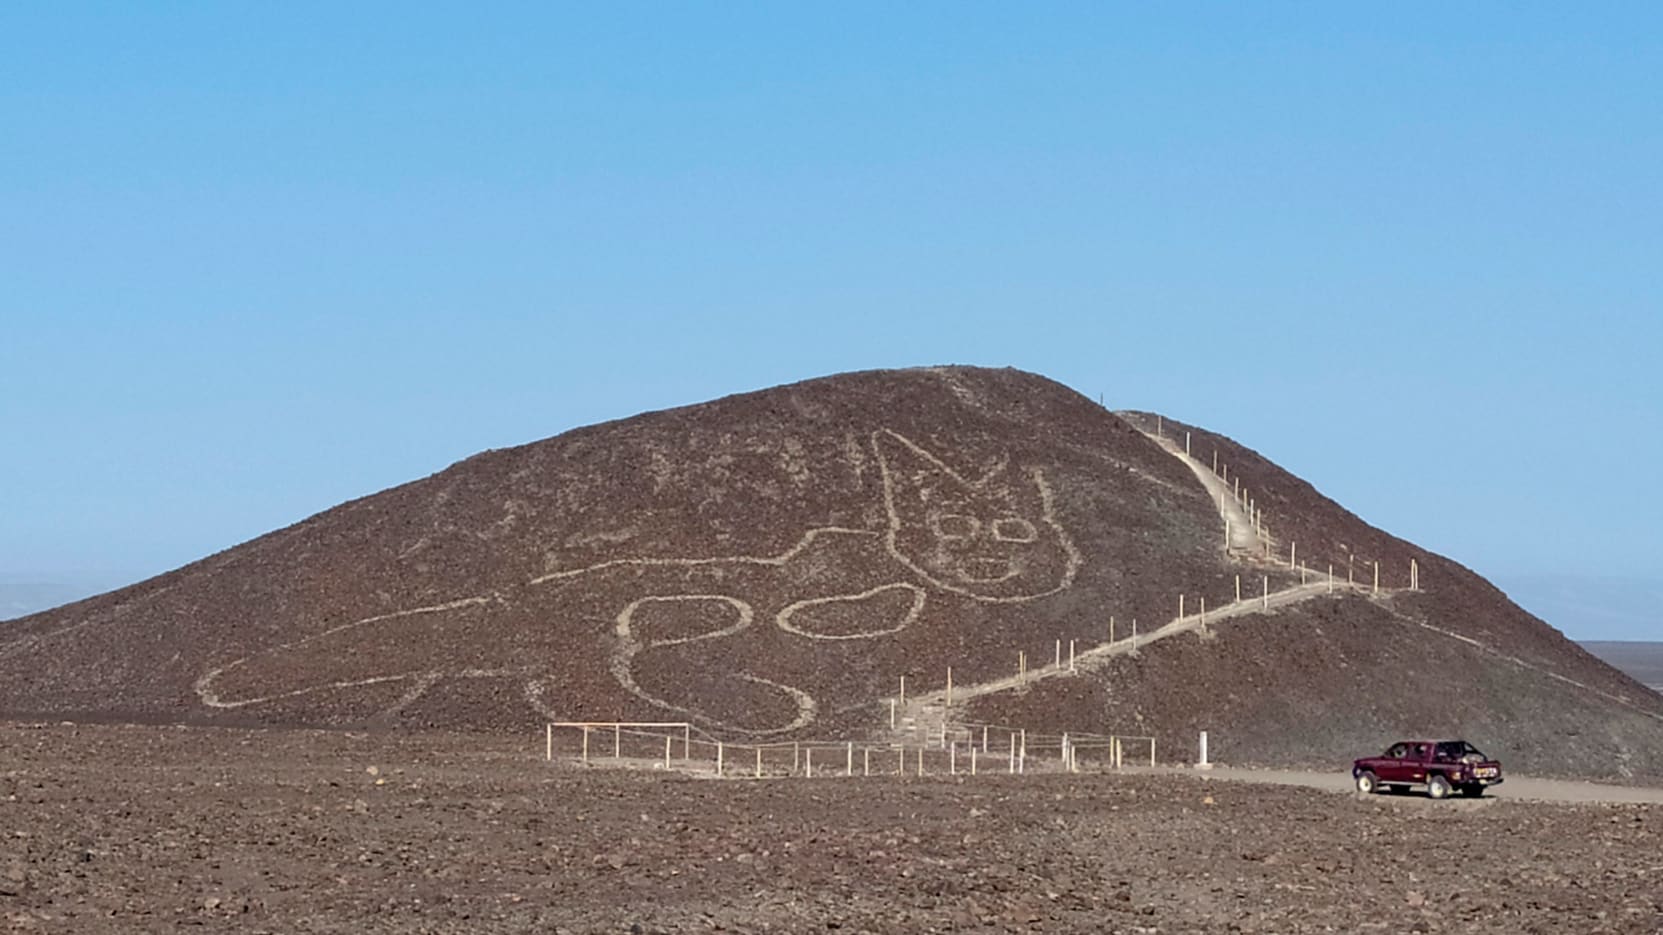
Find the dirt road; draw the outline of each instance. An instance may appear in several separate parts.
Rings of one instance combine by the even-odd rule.
[[[1504,783],[1487,791],[1486,797],[1504,800],[1553,803],[1663,804],[1663,788],[1624,786],[1601,783],[1567,781],[1514,776],[1507,776]],[[1233,768],[1216,766],[1210,770],[1178,769],[1144,769],[1137,772],[1165,775],[1185,775],[1207,780],[1297,786],[1339,793],[1353,791],[1350,774],[1342,769],[1328,772]]]

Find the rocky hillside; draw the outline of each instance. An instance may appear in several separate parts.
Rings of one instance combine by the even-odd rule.
[[[405,725],[521,730],[552,719],[690,720],[711,734],[743,740],[882,734],[903,676],[913,696],[943,690],[949,666],[962,698],[944,718],[1049,729],[1150,734],[1187,752],[1195,729],[1212,730],[1216,756],[1234,761],[1328,762],[1405,733],[1463,734],[1525,768],[1552,773],[1574,757],[1620,774],[1663,774],[1663,699],[1593,658],[1462,567],[1374,529],[1248,449],[1199,429],[1138,413],[1113,414],[1061,385],[1022,371],[940,368],[846,374],[589,427],[518,448],[482,453],[433,476],[340,506],[157,579],[0,626],[0,713],[240,724]],[[1041,670],[1071,641],[1092,663],[1001,688],[1022,652]],[[1212,624],[1169,627],[1182,594],[1191,615],[1207,600]],[[1137,618],[1144,642],[1105,648],[1111,615],[1124,636]],[[1249,599],[1268,589],[1277,599],[1268,612],[1235,601],[1238,575]],[[1333,592],[1312,583],[1333,564],[1341,577]]]

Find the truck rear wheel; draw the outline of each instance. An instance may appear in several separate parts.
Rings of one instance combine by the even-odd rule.
[[[1433,799],[1445,799],[1451,794],[1452,787],[1447,778],[1440,774],[1434,774],[1428,780],[1428,794]]]
[[[1377,776],[1371,771],[1365,770],[1355,776],[1357,791],[1364,794],[1371,794],[1379,791],[1379,784]]]

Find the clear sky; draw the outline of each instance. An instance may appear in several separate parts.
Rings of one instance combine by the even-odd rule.
[[[1155,409],[1232,435],[1294,471],[1368,520],[1496,577],[1556,574],[1663,579],[1663,440],[1663,8],[1653,4],[767,4],[149,4],[0,6],[0,577],[104,588],[152,575],[489,448],[529,442],[584,424],[836,371],[931,363],[1014,365],[1056,378],[1115,407]]]

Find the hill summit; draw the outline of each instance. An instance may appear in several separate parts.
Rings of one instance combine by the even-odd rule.
[[[1596,660],[1461,566],[1372,528],[1253,452],[1221,436],[1146,413],[1113,413],[1059,384],[1021,371],[949,367],[844,374],[579,429],[537,443],[479,454],[430,477],[357,500],[133,587],[0,626],[0,713],[191,722],[520,729],[551,719],[689,720],[713,735],[747,739],[881,734],[905,678],[910,716],[1147,735],[1187,747],[1198,728],[1214,732],[1217,756],[1237,762],[1323,762],[1369,751],[1400,734],[1462,734],[1527,769],[1663,775],[1663,699]],[[951,708],[944,693],[950,667],[959,692]],[[1021,655],[1033,671],[1014,678]]]

